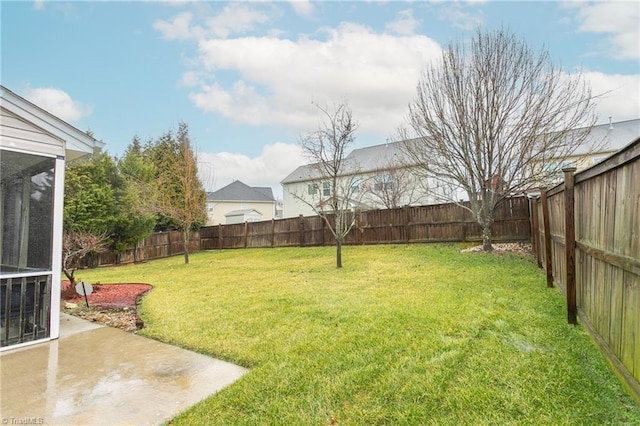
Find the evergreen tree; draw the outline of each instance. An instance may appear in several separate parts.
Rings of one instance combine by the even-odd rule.
[[[154,189],[153,182],[155,171],[155,167],[144,159],[141,145],[138,137],[135,135],[124,155],[117,163],[120,177],[120,185],[117,191],[117,201],[118,212],[115,226],[114,241],[114,249],[116,253],[120,253],[130,247],[134,247],[134,261],[137,260],[137,243],[152,232],[156,223],[156,218],[150,207]]]

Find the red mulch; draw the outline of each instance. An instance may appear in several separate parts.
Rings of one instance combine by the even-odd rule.
[[[95,308],[114,309],[135,308],[137,299],[144,294],[153,288],[150,284],[133,283],[131,284],[97,284],[93,285],[93,292],[87,296],[90,307]],[[77,294],[74,289],[71,289],[68,281],[63,281],[62,290],[62,299],[74,303],[84,301],[84,297]]]

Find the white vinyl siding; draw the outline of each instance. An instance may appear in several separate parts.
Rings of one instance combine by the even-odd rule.
[[[0,108],[0,125],[2,128],[2,136],[0,139],[0,145],[4,148],[40,155],[59,156],[64,156],[64,142],[54,138],[39,128],[21,119],[11,112],[3,108]]]

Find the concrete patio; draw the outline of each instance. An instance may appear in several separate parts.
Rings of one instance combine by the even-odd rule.
[[[182,411],[239,379],[247,370],[238,366],[117,329],[103,326],[68,315],[61,314],[60,339],[4,352],[0,355],[1,389],[0,415],[3,424],[102,425],[157,425],[167,421]]]

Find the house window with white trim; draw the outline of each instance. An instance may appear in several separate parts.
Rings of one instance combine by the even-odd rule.
[[[376,175],[374,178],[374,191],[389,191],[393,189],[393,177],[388,172],[384,174]]]
[[[331,186],[330,182],[323,182],[323,190],[322,195],[327,197],[331,195]]]

